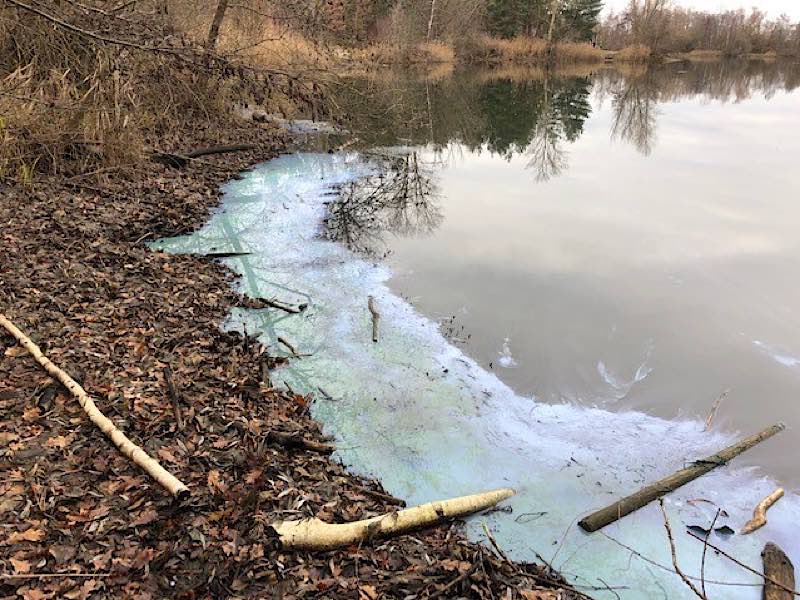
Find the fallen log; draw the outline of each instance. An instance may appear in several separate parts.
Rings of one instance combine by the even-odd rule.
[[[279,537],[281,544],[285,548],[328,549],[337,548],[376,537],[386,537],[399,534],[422,527],[433,525],[442,521],[478,512],[514,495],[515,491],[507,487],[482,493],[433,502],[355,522],[339,524],[330,524],[314,518],[276,522],[272,527]]]
[[[124,455],[138,465],[174,496],[181,498],[188,496],[190,492],[186,486],[122,433],[97,407],[94,402],[84,389],[65,372],[52,363],[42,352],[39,347],[10,321],[4,315],[0,314],[0,325],[16,338],[25,349],[31,354],[50,376],[62,383],[78,401],[89,418],[119,449]]]
[[[779,487],[760,502],[755,508],[753,514],[753,518],[748,521],[742,529],[741,534],[748,534],[758,529],[767,523],[766,512],[774,503],[784,495],[784,489]]]
[[[595,512],[579,521],[579,527],[588,532],[594,532],[644,506],[656,499],[686,484],[716,468],[725,464],[738,455],[785,429],[784,424],[776,424],[731,446],[709,457],[696,461],[692,464],[602,509]]]
[[[258,146],[251,144],[236,144],[230,145],[216,146],[194,150],[184,154],[156,151],[151,154],[151,158],[154,162],[158,162],[174,168],[183,168],[192,159],[210,155],[254,150]]]
[[[763,591],[763,600],[793,600],[794,594],[788,590],[795,590],[795,578],[793,565],[782,549],[772,542],[767,542],[762,553],[765,581]]]

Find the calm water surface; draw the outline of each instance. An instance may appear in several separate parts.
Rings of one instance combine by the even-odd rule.
[[[521,72],[482,74],[426,82],[395,80],[391,88],[412,117],[388,112],[382,127],[370,122],[371,128],[408,141],[429,187],[423,210],[396,203],[387,207],[382,224],[389,234],[375,237],[376,227],[366,227],[369,248],[389,252],[394,275],[388,284],[426,314],[441,321],[455,343],[520,393],[548,402],[567,402],[616,410],[633,409],[664,417],[695,416],[705,419],[716,399],[723,395],[714,425],[747,433],[777,421],[800,426],[800,82],[798,65],[670,65],[659,70],[623,76],[610,70],[579,77],[526,77]],[[791,431],[741,459],[762,466],[792,485],[800,483],[796,435]]]

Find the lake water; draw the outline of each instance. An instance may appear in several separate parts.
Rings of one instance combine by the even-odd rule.
[[[479,74],[457,87],[454,80],[410,83],[395,98],[417,117],[396,116],[392,124],[430,119],[430,127],[397,128],[390,134],[415,145],[421,170],[432,185],[425,212],[418,207],[387,225],[375,248],[390,251],[391,285],[426,315],[441,321],[464,351],[520,393],[548,402],[567,402],[618,410],[633,409],[668,418],[680,416],[706,418],[716,400],[725,393],[714,422],[724,429],[748,432],[779,421],[800,425],[800,92],[800,66],[751,63],[688,65],[682,63],[626,77],[611,70],[580,77],[521,79],[526,72]],[[800,484],[796,441],[790,433],[743,457],[744,462],[769,465],[769,470],[791,484]]]
[[[664,568],[671,563],[659,507],[651,505],[592,536],[574,525],[580,517],[610,501],[775,421],[786,421],[790,430],[667,498],[683,569],[697,577],[703,545],[685,534],[684,526],[707,526],[720,506],[729,516],[720,521],[738,531],[757,501],[781,482],[788,493],[769,513],[769,525],[751,536],[713,534],[714,542],[755,567],[765,540],[776,540],[798,563],[800,556],[796,426],[800,385],[800,217],[797,159],[800,155],[800,69],[795,65],[745,63],[681,65],[622,73],[611,70],[556,75],[515,70],[411,78],[384,74],[348,82],[338,99],[357,116],[351,126],[361,143],[342,154],[301,153],[264,164],[226,187],[224,205],[198,234],[156,244],[171,251],[251,250],[251,255],[225,260],[240,275],[244,293],[311,304],[301,316],[236,309],[225,327],[256,332],[278,354],[280,335],[309,355],[273,376],[300,390],[318,392],[314,413],[339,440],[338,456],[356,471],[379,477],[389,491],[414,503],[510,484],[519,492],[509,503],[513,510],[470,520],[469,531],[478,538],[485,520],[508,551],[521,559],[541,555],[600,599],[615,595],[595,588],[610,584],[622,598],[692,597],[679,578]],[[709,598],[759,598],[758,580],[716,555],[706,559]],[[373,295],[381,315],[380,342],[373,344],[367,299]],[[707,412],[727,389],[709,432],[703,430]]]

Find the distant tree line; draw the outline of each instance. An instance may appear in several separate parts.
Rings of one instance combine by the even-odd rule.
[[[343,45],[357,45],[375,42],[404,45],[426,42],[444,42],[456,46],[466,40],[487,34],[499,38],[539,38],[549,42],[590,42],[604,49],[616,50],[636,46],[646,47],[655,54],[709,50],[728,55],[771,52],[790,55],[800,54],[800,23],[792,22],[788,17],[770,18],[759,8],[712,13],[679,7],[670,0],[630,0],[624,11],[608,13],[601,18],[603,0],[248,0],[230,6],[237,14],[252,22],[255,14],[288,26],[312,39]],[[216,0],[217,15],[228,6],[227,0]],[[196,4],[201,0],[169,0]]]
[[[624,11],[609,14],[597,28],[598,41],[606,49],[618,49],[635,45],[648,46],[656,55],[671,52],[716,51],[726,55],[736,55],[772,52],[785,55],[800,55],[800,23],[794,23],[786,15],[771,20],[764,11],[754,7],[749,12],[742,9],[712,13],[674,6],[667,0],[631,0]]]

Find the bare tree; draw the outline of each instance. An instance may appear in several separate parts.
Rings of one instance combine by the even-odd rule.
[[[216,44],[220,28],[228,6],[228,0],[219,0],[217,6],[209,31],[206,43],[206,49],[213,50]]]

